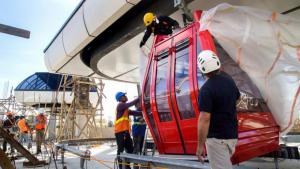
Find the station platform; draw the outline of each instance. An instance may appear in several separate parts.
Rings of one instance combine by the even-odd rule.
[[[84,146],[73,146],[82,150],[89,149],[92,157],[99,161],[92,160],[86,161],[85,165],[85,169],[112,169],[116,168],[113,163],[116,156],[117,148],[116,143],[107,143],[102,145]],[[274,169],[275,167],[273,158],[256,158],[251,160],[244,162],[234,166],[234,169]],[[78,157],[73,154],[66,152],[64,159],[65,163],[63,165],[61,162],[61,157],[59,154],[56,163],[58,169],[62,169],[64,165],[69,169],[73,169],[77,168],[79,169],[80,163],[79,157]],[[300,165],[300,161],[298,160],[279,159],[279,169],[298,169]],[[26,168],[22,166],[26,158],[20,158],[15,161],[16,163],[16,168],[19,169]],[[53,159],[49,165],[41,167],[34,167],[37,169],[42,169],[47,168],[52,169],[56,169]],[[44,152],[43,154],[38,156],[39,159],[49,159],[49,155]]]

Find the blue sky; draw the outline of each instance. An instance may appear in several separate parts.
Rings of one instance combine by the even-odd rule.
[[[26,39],[5,34],[0,33],[0,98],[3,90],[3,84],[8,81],[15,87],[23,80],[30,75],[36,72],[47,71],[44,62],[44,55],[43,51],[44,49],[55,35],[63,24],[81,0],[0,0],[0,23],[3,24],[25,29],[30,31],[31,35],[30,39]]]

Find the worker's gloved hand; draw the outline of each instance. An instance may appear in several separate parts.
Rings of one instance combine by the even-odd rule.
[[[140,48],[146,44],[142,41],[141,40],[139,47],[140,45]]]
[[[180,26],[178,25],[176,25],[171,28],[173,29],[180,29]]]

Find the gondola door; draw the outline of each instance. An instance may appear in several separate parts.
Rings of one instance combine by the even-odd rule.
[[[194,33],[195,31],[193,25],[175,36],[173,40],[172,61],[171,59],[172,67],[172,72],[170,81],[171,85],[171,100],[176,117],[175,117],[180,127],[180,134],[183,139],[184,143],[185,154],[194,154],[196,149],[197,133],[197,118],[199,114],[197,110],[194,110],[193,101],[195,101],[195,94],[193,80],[194,60],[196,47],[195,46],[195,37]]]
[[[162,42],[155,46],[153,70],[155,71],[152,77],[151,86],[151,106],[154,118],[158,127],[160,138],[161,136],[161,140],[163,151],[159,153],[176,154],[182,154],[185,152],[184,149],[183,144],[178,125],[176,121],[176,118],[172,109],[172,105],[170,95],[170,78],[172,65],[171,60],[172,62],[171,53],[172,55],[171,48],[172,39]]]

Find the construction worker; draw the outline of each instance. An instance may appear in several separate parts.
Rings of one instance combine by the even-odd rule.
[[[20,137],[19,135],[19,142],[22,144],[26,144],[27,142],[28,146],[27,144],[28,149],[31,148],[31,145],[29,141],[29,137],[28,135],[31,131],[30,127],[29,126],[26,121],[26,119],[24,115],[20,115],[20,119],[17,123],[17,124],[19,128]]]
[[[169,35],[173,33],[173,29],[175,29],[179,28],[179,23],[175,20],[167,16],[162,16],[156,17],[153,13],[149,12],[145,14],[143,19],[144,21],[144,23],[147,28],[142,40],[140,43],[140,47],[142,47],[146,42],[152,33],[154,33],[154,35]]]
[[[7,118],[3,121],[3,128],[12,136],[14,136],[15,135],[13,129],[14,126],[16,122],[16,120],[13,113],[11,112],[7,112],[6,115]],[[4,139],[2,147],[4,152],[6,152],[7,148],[7,141]],[[11,153],[15,152],[14,151],[12,147],[11,148]]]
[[[36,117],[36,123],[35,127],[36,131],[36,139],[37,149],[36,153],[38,154],[41,153],[41,144],[43,143],[44,139],[45,135],[44,137],[45,131],[47,118],[45,114],[44,116],[44,113],[39,113]]]
[[[141,100],[138,98],[128,103],[127,104],[128,99],[125,92],[117,92],[115,96],[116,101],[119,102],[116,109],[115,133],[118,148],[117,153],[119,165],[120,168],[122,168],[122,161],[119,157],[120,153],[122,153],[124,150],[128,153],[133,153],[133,145],[132,140],[130,134],[130,127],[131,129],[129,115],[142,115],[142,113],[138,111],[135,111],[129,110],[129,106],[130,107],[136,104]],[[127,169],[130,169],[129,162],[126,166]]]
[[[198,99],[198,103],[200,114],[198,121],[198,144],[196,153],[199,159],[199,161],[204,162],[203,157],[204,153],[203,148],[205,142],[206,145],[207,154],[212,169],[232,169],[232,164],[230,159],[234,152],[238,136],[238,123],[237,118],[236,103],[240,96],[240,93],[234,81],[229,75],[220,72],[221,64],[217,56],[213,51],[205,50],[198,54],[197,63],[200,70],[205,76],[207,80],[201,88]]]
[[[142,149],[145,135],[146,125],[145,121],[143,117],[144,116],[135,116],[134,118],[134,122],[132,126],[132,132],[134,148],[134,154],[142,154]]]
[[[142,154],[142,150],[145,134],[146,128],[146,124],[144,119],[143,116],[134,116],[134,122],[132,126],[133,146],[134,144],[134,154]],[[136,110],[138,111],[142,111],[141,108],[140,104],[137,104],[136,106]]]
[[[133,153],[136,154],[141,155],[142,153],[145,134],[146,126],[145,120],[144,120],[143,116],[134,116],[134,122],[132,126],[133,145],[134,148]],[[136,110],[138,111],[142,111],[141,108],[140,104],[136,104]],[[135,164],[134,169],[139,169],[139,168],[138,164]]]

